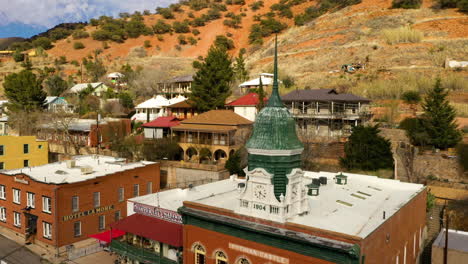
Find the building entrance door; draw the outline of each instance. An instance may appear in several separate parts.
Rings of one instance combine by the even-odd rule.
[[[37,232],[37,221],[38,217],[29,213],[24,213],[25,215],[26,221],[26,243],[33,243]]]

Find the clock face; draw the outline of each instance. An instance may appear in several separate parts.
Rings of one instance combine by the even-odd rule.
[[[257,199],[262,200],[266,198],[267,191],[265,187],[266,186],[260,185],[256,185],[254,188],[254,195]]]

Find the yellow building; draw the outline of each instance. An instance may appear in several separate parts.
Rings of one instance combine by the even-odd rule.
[[[30,167],[43,165],[48,163],[48,141],[37,140],[35,136],[6,136],[0,136],[0,169],[10,170],[13,169],[17,169],[25,167]]]

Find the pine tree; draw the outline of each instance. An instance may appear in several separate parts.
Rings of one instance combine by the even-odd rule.
[[[60,96],[68,87],[68,86],[67,82],[57,75],[54,75],[46,79],[45,84],[46,87],[48,91],[49,95],[54,96]]]
[[[245,60],[243,56],[245,54],[245,50],[243,47],[239,52],[239,54],[237,58],[236,59],[235,71],[237,80],[241,81],[242,82],[246,81],[248,77],[248,72],[246,69],[245,64]]]
[[[258,98],[257,109],[259,113],[260,111],[265,105],[264,98],[265,100],[265,93],[263,87],[262,79],[260,75],[259,80],[259,87],[257,91]]]
[[[379,129],[377,125],[375,126],[360,126],[354,127],[351,135],[348,141],[345,145],[345,157],[341,159],[341,165],[349,169],[357,169],[374,171],[380,169],[393,168],[393,159],[390,141],[379,135]]]
[[[29,113],[43,108],[46,95],[42,88],[41,81],[37,79],[36,75],[30,71],[24,69],[23,71],[6,76],[4,83],[5,94],[9,101],[8,106],[9,111],[15,112],[22,111]]]
[[[196,108],[200,111],[207,111],[224,107],[226,98],[231,94],[230,85],[234,77],[234,73],[231,65],[232,61],[225,48],[218,46],[212,45],[209,50],[207,55],[202,62],[194,61],[194,68],[198,69],[194,77],[190,98],[194,103]]]
[[[448,91],[444,90],[441,85],[441,80],[437,79],[433,89],[428,94],[425,99],[423,104],[424,116],[427,122],[425,122],[426,130],[429,136],[431,145],[440,149],[444,149],[455,146],[461,139],[461,133],[457,128],[457,124],[455,123],[456,111],[449,103],[447,99]]]

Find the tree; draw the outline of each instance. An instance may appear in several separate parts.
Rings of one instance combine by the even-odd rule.
[[[57,75],[54,75],[46,79],[45,84],[46,87],[49,94],[49,95],[54,96],[60,96],[66,89],[67,91],[68,86],[67,82]]]
[[[24,60],[24,54],[20,52],[22,51],[19,50],[15,50],[15,52],[13,54],[13,58],[15,62],[20,62]]]
[[[20,111],[24,111],[28,113],[33,111],[40,110],[44,107],[44,102],[46,97],[46,93],[42,89],[41,81],[37,78],[35,74],[28,70],[24,70],[18,73],[14,73],[7,76],[6,77],[3,85],[4,87],[5,94],[9,101],[8,106],[9,111],[15,112]]]
[[[245,60],[243,56],[245,53],[246,52],[244,48],[242,48],[239,52],[239,54],[237,58],[236,59],[235,58],[236,62],[234,70],[236,74],[236,78],[240,81],[243,82],[247,80],[248,76],[248,72],[246,69],[245,64]]]
[[[106,72],[106,69],[103,63],[99,58],[95,57],[94,60],[87,60],[85,57],[83,60],[83,65],[84,65],[87,72],[87,74],[90,78],[92,82],[97,82],[101,76],[102,77]]]
[[[132,109],[134,106],[133,100],[129,93],[125,92],[123,92],[118,95],[118,96],[120,104],[125,108],[130,109]]]
[[[263,87],[262,79],[260,75],[259,80],[259,87],[257,91],[258,97],[258,102],[256,108],[257,106],[258,113],[265,105],[265,93]]]
[[[393,0],[392,3],[392,8],[396,8],[411,9],[416,9],[420,7],[422,2],[421,0]]]
[[[176,140],[165,138],[158,139],[152,140],[148,142],[144,142],[143,148],[142,153],[143,151],[143,157],[147,160],[155,161],[160,160],[166,159],[171,160],[177,160],[181,159],[181,152],[183,153]]]
[[[410,140],[411,144],[412,144],[416,146],[426,146],[430,144],[430,138],[425,128],[426,126],[426,120],[423,118],[406,118],[400,122],[399,128],[405,130],[407,135]]]
[[[245,174],[241,165],[241,156],[239,152],[240,151],[235,151],[228,159],[225,164],[225,168],[229,171],[230,175],[232,175],[236,174],[239,176],[245,176]]]
[[[461,133],[455,121],[456,116],[456,112],[447,99],[448,91],[444,90],[441,85],[441,80],[437,79],[433,89],[429,92],[424,101],[423,106],[425,121],[426,119],[425,127],[430,139],[430,143],[435,147],[442,149],[455,146],[461,139]]]
[[[34,47],[41,47],[45,50],[51,49],[53,47],[50,39],[46,37],[40,37],[31,42]]]
[[[214,45],[212,45],[209,50],[207,55],[202,62],[195,61],[193,65],[197,70],[194,79],[192,87],[192,93],[190,94],[190,98],[194,103],[196,108],[200,111],[206,111],[224,107],[226,98],[231,94],[230,85],[234,77],[234,73],[231,65],[232,61],[225,48]]]
[[[380,130],[379,130],[378,125],[374,126],[360,126],[354,127],[348,141],[345,145],[345,157],[340,160],[342,166],[348,169],[352,169],[369,170],[373,171],[381,169],[393,168],[393,159],[390,141],[379,135]]]
[[[216,36],[215,42],[214,42],[216,46],[220,47],[221,46],[228,50],[230,50],[234,48],[235,47],[234,44],[233,40],[222,35],[217,35],[219,36]]]

